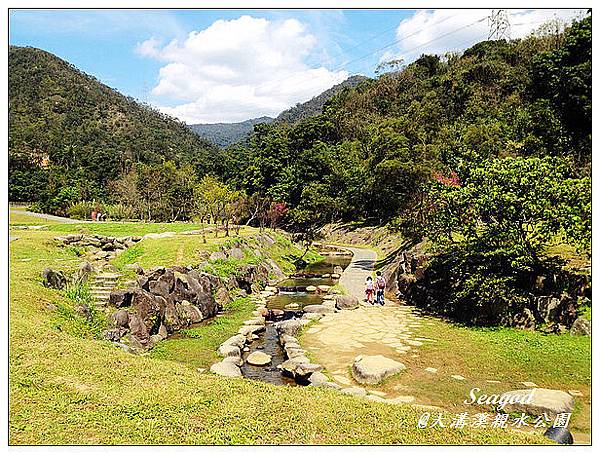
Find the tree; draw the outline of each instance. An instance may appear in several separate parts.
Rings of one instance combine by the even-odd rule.
[[[482,163],[471,171],[467,179],[461,183],[456,180],[438,180],[432,183],[429,201],[432,210],[427,230],[428,235],[440,245],[461,243],[478,250],[495,251],[501,250],[509,252],[523,267],[534,268],[542,266],[544,248],[560,237],[589,254],[591,243],[591,180],[587,177],[577,177],[570,162],[563,158],[516,158],[508,157]]]

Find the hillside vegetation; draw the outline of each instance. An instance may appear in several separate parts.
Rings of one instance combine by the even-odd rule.
[[[274,119],[270,117],[264,116],[258,118],[247,120],[242,122],[232,123],[195,124],[189,125],[189,128],[201,137],[223,148],[236,143],[244,141],[251,135],[255,124],[262,123],[269,123]]]
[[[39,49],[10,46],[9,53],[9,200],[15,201],[41,202],[51,209],[48,202],[55,197],[77,200],[101,199],[107,196],[107,183],[130,170],[137,163],[152,164],[170,160],[182,164],[190,164],[199,175],[214,170],[219,162],[218,149],[190,131],[184,124],[130,98],[122,95],[52,54]]]

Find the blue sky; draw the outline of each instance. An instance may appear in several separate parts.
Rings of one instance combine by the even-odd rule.
[[[275,115],[288,106],[305,101],[352,74],[371,75],[379,62],[399,57],[408,62],[422,53],[441,53],[463,49],[487,37],[487,10],[133,10],[11,10],[9,43],[16,45],[38,47],[57,55],[123,93],[151,103],[164,111],[188,122],[238,121],[263,115]],[[573,10],[511,10],[512,37],[524,36],[550,18],[568,20],[581,12]]]

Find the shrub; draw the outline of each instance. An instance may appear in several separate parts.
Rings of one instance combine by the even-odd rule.
[[[138,213],[134,207],[128,205],[117,203],[119,204],[108,204],[104,206],[104,211],[109,219],[114,220],[124,220],[139,219]]]
[[[102,210],[102,205],[97,202],[87,202],[83,201],[81,202],[74,203],[67,209],[67,213],[70,218],[79,219],[90,219],[92,211],[96,209]]]

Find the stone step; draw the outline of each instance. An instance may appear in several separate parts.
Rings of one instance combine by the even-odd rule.
[[[96,274],[96,279],[118,279],[122,276],[120,274],[116,273],[103,273],[101,274]]]
[[[92,294],[110,294],[112,291],[112,289],[91,289],[90,292]]]

